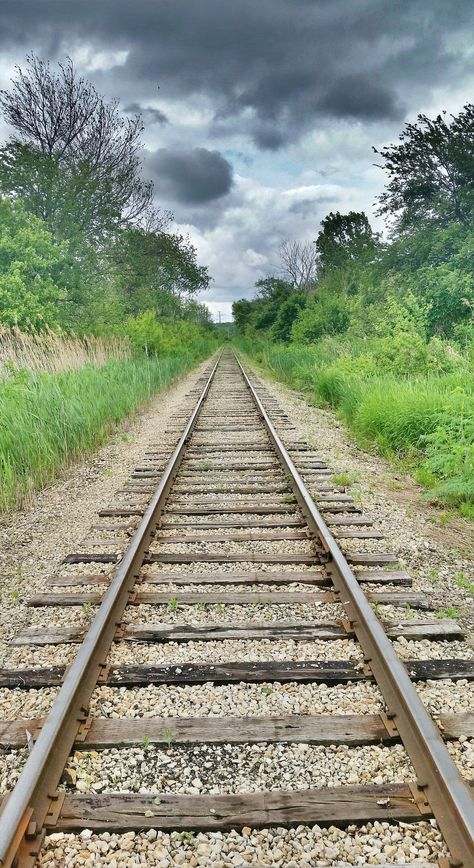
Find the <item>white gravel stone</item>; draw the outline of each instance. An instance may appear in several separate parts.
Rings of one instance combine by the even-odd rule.
[[[414,864],[422,862],[436,863],[438,857],[447,853],[437,828],[427,821],[415,824],[401,823],[375,822],[358,827],[350,826],[344,829],[302,825],[289,829],[274,827],[257,830],[246,827],[241,831],[219,832],[207,834],[148,832],[119,835],[115,833],[95,834],[86,842],[74,834],[63,834],[59,839],[52,835],[47,837],[40,859],[40,865],[62,865],[72,868],[87,865],[110,866],[114,868],[133,868],[140,865],[162,868],[179,865],[188,868],[212,864],[214,868],[231,868],[236,865],[281,868],[325,868],[329,866],[373,865],[379,863]]]
[[[313,787],[382,784],[414,780],[415,774],[402,746],[383,747],[379,746],[348,747],[344,745],[328,746],[301,744],[284,744],[273,743],[229,745],[200,745],[192,746],[172,745],[168,749],[154,746],[96,751],[76,751],[69,759],[66,769],[73,769],[77,776],[75,787],[80,792],[170,792],[186,794],[205,793],[246,793],[285,789],[296,790]]]
[[[376,686],[368,682],[347,683],[341,691],[340,686],[328,686],[324,684],[311,684],[267,682],[260,684],[243,683],[224,685],[207,684],[199,685],[150,685],[146,687],[124,688],[102,686],[96,689],[92,697],[90,713],[94,716],[118,717],[193,716],[270,716],[290,714],[349,714],[376,713],[384,708],[383,700]]]
[[[109,654],[108,662],[114,665],[121,664],[141,664],[150,663],[171,665],[189,662],[200,662],[210,664],[237,661],[242,662],[274,660],[272,661],[341,660],[353,663],[362,660],[362,651],[355,641],[347,640],[313,641],[275,640],[227,640],[200,642],[196,641],[179,643],[173,642],[152,645],[139,643],[119,642],[114,645]]]

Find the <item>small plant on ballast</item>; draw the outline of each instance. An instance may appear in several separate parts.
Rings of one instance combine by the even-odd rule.
[[[448,607],[444,609],[439,609],[436,613],[436,617],[441,619],[448,618],[455,618],[459,617],[459,613],[454,607]]]
[[[168,727],[164,730],[163,737],[169,749],[175,740],[175,733],[173,729],[169,727]]]

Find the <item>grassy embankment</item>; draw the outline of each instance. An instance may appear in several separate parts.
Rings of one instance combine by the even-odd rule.
[[[427,489],[429,498],[451,508],[456,506],[465,517],[474,518],[474,381],[472,365],[468,358],[456,355],[449,371],[400,376],[391,372],[367,373],[367,352],[358,356],[356,350],[329,339],[307,347],[287,346],[263,343],[257,348],[254,342],[240,339],[240,348],[265,366],[278,380],[307,393],[317,405],[334,407],[364,448],[373,448],[386,457],[402,462]]]
[[[126,341],[103,341],[98,339],[60,338],[51,335],[30,337],[3,333],[0,337],[0,510],[6,510],[26,504],[32,493],[53,479],[68,463],[103,443],[115,425],[148,401],[215,348],[215,342],[211,337],[195,346],[161,356],[132,355]]]

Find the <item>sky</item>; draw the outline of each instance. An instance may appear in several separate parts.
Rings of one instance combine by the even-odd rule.
[[[200,297],[216,316],[230,320],[232,300],[253,297],[255,281],[279,272],[279,246],[285,239],[315,240],[321,220],[331,211],[365,210],[375,228],[383,228],[373,203],[383,189],[384,177],[371,147],[395,142],[404,124],[422,112],[433,115],[444,109],[454,113],[474,98],[474,2],[470,0],[80,0],[0,0],[0,87],[8,87],[15,65],[23,66],[30,50],[53,63],[68,56],[106,98],[117,97],[123,114],[143,113],[144,129],[143,174],[154,181],[157,206],[174,213],[176,230],[188,235],[196,247],[200,264],[207,265],[213,282]],[[0,121],[0,140],[11,133]]]

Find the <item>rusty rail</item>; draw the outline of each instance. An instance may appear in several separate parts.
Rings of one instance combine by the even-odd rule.
[[[288,476],[296,498],[310,528],[321,542],[327,557],[325,568],[339,594],[350,624],[354,630],[364,653],[364,662],[369,666],[386,702],[387,716],[395,725],[418,776],[413,798],[432,810],[451,853],[449,864],[453,868],[470,868],[474,863],[474,807],[471,795],[463,781],[444,743],[437,727],[427,712],[409,676],[407,669],[398,657],[348,563],[312,498],[240,362],[236,357],[242,375],[277,454]]]
[[[64,682],[29,756],[17,784],[4,805],[0,818],[0,865],[7,867],[17,864],[28,866],[34,864],[44,837],[44,823],[59,814],[61,799],[56,789],[82,722],[86,719],[88,703],[102,671],[116,631],[133,590],[136,578],[162,510],[163,505],[175,478],[220,360],[219,356],[182,434],[140,523],[127,548],[88,632],[67,672]]]

